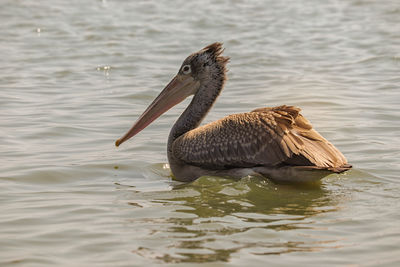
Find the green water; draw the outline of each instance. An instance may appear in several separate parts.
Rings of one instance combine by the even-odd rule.
[[[212,266],[334,266],[343,265],[366,266],[396,266],[400,264],[400,188],[399,184],[400,130],[400,34],[400,3],[396,1],[337,0],[323,1],[93,1],[16,1],[4,0],[0,12],[0,91],[0,190],[0,266],[148,266],[163,264],[184,266],[200,264]],[[355,168],[345,174],[328,176],[318,184],[302,185],[279,185],[259,177],[245,177],[235,180],[218,177],[203,177],[188,185],[171,180],[166,157],[166,144],[169,130],[190,99],[173,108],[137,136],[117,148],[113,144],[132,124],[152,100],[174,75],[187,55],[215,41],[224,42],[226,56],[230,56],[228,80],[223,92],[205,122],[210,122],[232,113],[245,112],[258,107],[286,104],[299,106],[317,130],[344,153]]]

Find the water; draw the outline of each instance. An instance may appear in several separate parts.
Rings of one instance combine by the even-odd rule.
[[[72,266],[126,266],[165,263],[185,266],[189,263],[209,263],[213,266],[332,265],[394,266],[400,264],[400,200],[399,174],[400,86],[400,5],[398,1],[337,0],[323,1],[93,1],[19,1],[3,0],[0,12],[0,90],[0,178],[0,265],[21,266],[45,265]],[[231,59],[228,84],[205,122],[210,122],[231,113],[244,112],[258,107],[288,104],[300,106],[315,128],[341,150],[355,167],[344,175],[330,175],[317,185],[280,185],[255,177],[246,177],[238,181],[214,177],[203,177],[188,185],[170,180],[166,156],[166,141],[170,127],[189,100],[171,110],[137,136],[117,149],[113,142],[122,135],[176,72],[185,56],[215,41],[222,41]]]

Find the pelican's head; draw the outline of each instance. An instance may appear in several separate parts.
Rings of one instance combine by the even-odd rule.
[[[221,43],[216,42],[206,47],[199,51],[192,54],[185,59],[180,68],[178,74],[180,76],[189,76],[196,80],[200,82],[205,82],[209,80],[220,80],[223,82],[225,81],[226,65],[230,58],[221,56],[224,50]]]
[[[206,90],[201,85],[206,83],[208,88],[222,88],[225,80],[226,64],[230,58],[221,56],[223,49],[222,44],[217,42],[210,45],[197,52],[194,53],[187,57],[182,64],[177,74],[157,97],[143,113],[129,131],[121,138],[116,141],[116,146],[118,146],[141,131],[156,119],[168,110],[189,96],[197,93],[199,89]]]

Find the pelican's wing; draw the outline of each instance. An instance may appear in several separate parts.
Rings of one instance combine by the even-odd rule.
[[[308,120],[299,113],[301,109],[291,106],[278,106],[280,107],[255,109],[252,112],[232,115],[190,131],[176,139],[172,147],[173,156],[187,164],[206,168],[219,169],[233,167],[274,166],[282,165],[313,166],[335,170],[347,163],[345,157],[330,143],[314,130]]]

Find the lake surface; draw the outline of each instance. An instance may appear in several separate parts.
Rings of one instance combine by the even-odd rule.
[[[263,1],[76,1],[25,1],[3,0],[0,12],[0,135],[0,266],[139,266],[159,264],[186,266],[190,263],[206,263],[212,266],[291,266],[295,265],[320,266],[400,266],[400,30],[400,2],[395,0]],[[248,111],[258,107],[286,104],[299,106],[318,131],[340,149],[355,168],[342,175],[330,175],[315,185],[278,185],[266,179],[247,177],[237,180],[205,176],[192,183],[184,184],[171,180],[166,155],[166,142],[171,126],[190,100],[185,101],[168,112],[141,133],[117,149],[113,144],[132,124],[173,76],[186,56],[215,41],[224,42],[226,56],[230,56],[228,83],[205,122],[209,122],[230,114]]]

